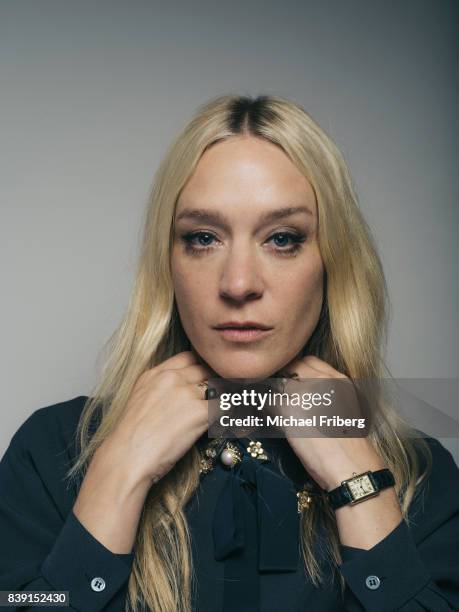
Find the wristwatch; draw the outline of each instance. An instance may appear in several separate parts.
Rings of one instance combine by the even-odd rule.
[[[353,476],[346,480],[342,481],[341,485],[328,492],[328,499],[331,506],[334,510],[345,505],[354,505],[371,497],[378,495],[381,490],[394,485],[395,480],[391,470],[386,468],[375,471],[369,471],[359,474],[353,472]]]

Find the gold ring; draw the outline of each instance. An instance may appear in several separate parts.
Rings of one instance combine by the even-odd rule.
[[[208,382],[206,381],[204,381],[196,384],[200,388],[204,388],[205,390],[204,396],[206,400],[206,394],[208,387]]]

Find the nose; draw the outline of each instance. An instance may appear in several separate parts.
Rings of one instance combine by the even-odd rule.
[[[263,285],[259,263],[250,248],[244,248],[238,247],[237,249],[233,248],[226,257],[223,266],[220,279],[220,297],[228,299],[237,302],[241,302],[251,299],[256,299],[261,297],[263,293]]]

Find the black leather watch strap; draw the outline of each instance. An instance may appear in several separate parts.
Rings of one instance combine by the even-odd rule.
[[[330,504],[333,509],[336,509],[355,501],[347,485],[343,484],[328,492],[328,499]],[[395,483],[394,477],[391,471],[387,468],[386,468],[368,473],[376,492],[394,485]],[[363,501],[367,496],[358,501]]]

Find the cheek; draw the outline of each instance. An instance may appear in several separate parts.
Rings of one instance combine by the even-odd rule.
[[[318,265],[301,269],[297,274],[291,275],[279,284],[277,293],[283,309],[286,313],[288,320],[298,319],[305,320],[305,314],[307,319],[316,317],[320,312],[323,295],[323,273],[322,266]]]
[[[206,303],[208,301],[207,297],[208,287],[203,276],[195,266],[182,266],[180,261],[173,261],[171,267],[172,279],[176,302],[180,314],[185,324],[199,317],[199,313],[203,311]]]

